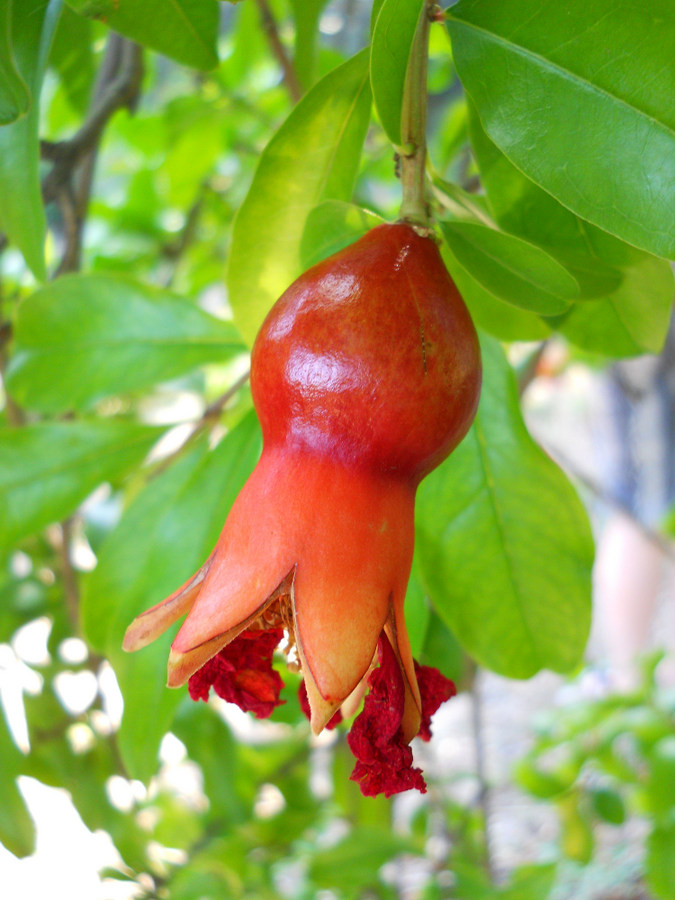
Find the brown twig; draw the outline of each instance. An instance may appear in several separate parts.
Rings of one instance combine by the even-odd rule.
[[[247,371],[242,375],[224,392],[207,406],[200,420],[200,425],[204,425],[210,422],[219,415],[224,408],[249,379],[251,371]]]
[[[186,215],[184,225],[174,239],[165,243],[162,248],[162,254],[170,265],[168,273],[163,279],[163,287],[170,288],[173,282],[180,260],[193,242],[204,205],[206,194],[210,186],[206,181],[201,186],[196,198]]]
[[[539,364],[548,346],[548,339],[541,342],[530,356],[521,372],[519,374],[517,380],[518,396],[522,397],[529,386],[536,377]]]
[[[200,435],[204,429],[214,422],[225,407],[249,379],[251,372],[247,371],[238,378],[228,389],[208,405],[198,420],[193,423],[192,429],[181,444],[172,452],[161,460],[152,472],[150,478],[155,478],[167,469],[192,441]]]
[[[282,69],[284,82],[293,101],[298,102],[304,93],[293,63],[289,57],[286,49],[280,39],[277,23],[267,0],[257,0],[263,26],[271,49]]]
[[[88,207],[99,144],[106,125],[115,112],[124,107],[133,109],[138,101],[143,71],[141,47],[112,33],[108,40],[105,57],[95,87],[90,111],[86,120],[71,139],[55,143],[43,141],[41,145],[42,158],[51,162],[53,166],[43,182],[43,196],[45,203],[57,201],[63,219],[65,235],[65,249],[56,275],[79,269],[84,224]]]

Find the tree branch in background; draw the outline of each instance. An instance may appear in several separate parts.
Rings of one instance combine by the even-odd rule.
[[[278,26],[267,0],[257,0],[261,16],[261,21],[271,49],[282,69],[284,82],[293,101],[298,102],[303,95],[303,90],[293,63],[280,39]]]
[[[116,111],[122,108],[134,109],[139,97],[143,71],[141,47],[113,33],[109,36],[105,55],[94,91],[89,115],[75,135],[69,140],[56,143],[41,142],[42,158],[54,163],[43,184],[43,196],[46,204],[55,201],[58,205],[64,221],[65,247],[56,275],[79,269],[84,223],[88,206],[99,143],[106,125]]]

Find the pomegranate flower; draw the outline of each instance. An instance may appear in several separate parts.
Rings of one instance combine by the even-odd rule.
[[[433,242],[403,224],[381,226],[302,275],[273,306],[254,344],[251,371],[253,400],[263,431],[263,454],[232,508],[214,551],[201,568],[174,594],[139,616],[126,631],[124,648],[137,651],[187,613],[173,643],[168,664],[168,686],[187,684],[192,699],[207,699],[211,686],[217,695],[264,719],[280,702],[281,678],[271,664],[278,646],[304,677],[300,698],[315,733],[336,725],[359,684],[370,688],[347,741],[358,761],[352,776],[366,796],[425,787],[421,772],[412,766],[411,738],[430,739],[430,719],[440,704],[454,694],[454,685],[434,669],[418,665],[412,658],[403,609],[413,550],[414,497],[418,483],[460,442],[474,417],[480,386],[480,359],[474,326]]]

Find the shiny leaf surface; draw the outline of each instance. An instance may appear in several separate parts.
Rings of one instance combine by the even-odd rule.
[[[285,289],[302,271],[300,249],[307,216],[320,201],[327,199],[349,201],[370,113],[370,91],[366,55],[363,51],[319,81],[295,108],[264,150],[247,196],[235,219],[227,277],[227,281],[236,322],[246,340],[251,344],[267,311]]]

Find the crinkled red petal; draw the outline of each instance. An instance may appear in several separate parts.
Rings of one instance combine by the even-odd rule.
[[[298,697],[301,709],[303,713],[309,721],[311,718],[311,711],[308,698],[305,682],[303,679],[300,683],[298,690]],[[325,729],[332,730],[340,724],[343,720],[342,712],[339,708],[325,726]]]
[[[189,694],[193,700],[207,700],[211,686],[217,695],[228,702],[232,702],[245,712],[251,711],[257,718],[269,718],[274,708],[286,702],[279,699],[280,692],[284,685],[279,673],[272,668],[273,652],[283,637],[283,628],[274,628],[266,630],[248,630],[241,633],[213,657],[200,669],[190,677],[188,684]]]
[[[387,638],[383,633],[378,641],[379,667],[373,670],[368,680],[370,690],[365,699],[363,710],[354,722],[347,739],[351,750],[358,762],[349,778],[358,782],[363,796],[376,796],[381,793],[388,797],[405,790],[416,789],[422,793],[426,793],[426,785],[420,769],[412,767],[412,751],[403,739],[401,724],[404,710],[405,688],[399,663]]]
[[[441,705],[452,697],[456,695],[457,690],[453,681],[447,678],[437,669],[433,667],[421,665],[414,659],[414,666],[421,698],[421,722],[418,737],[425,741],[429,741],[431,737],[431,718]]]

